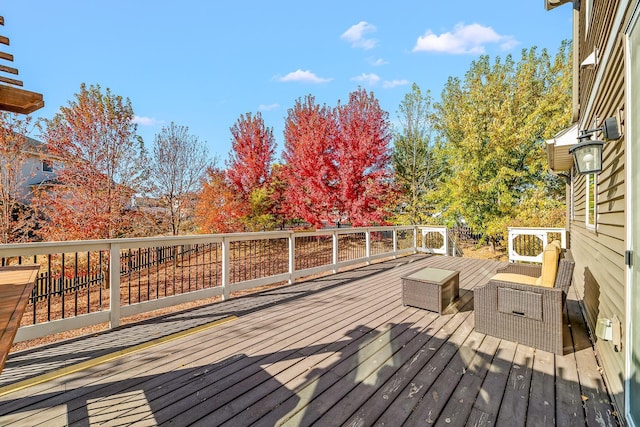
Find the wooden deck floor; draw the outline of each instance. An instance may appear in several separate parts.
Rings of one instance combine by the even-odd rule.
[[[415,255],[377,264],[159,319],[98,336],[11,355],[0,380],[0,425],[198,425],[259,426],[290,425],[408,426],[427,425],[617,425],[577,301],[570,296],[568,304],[565,356],[558,356],[474,332],[473,287],[485,282],[501,263],[463,258]],[[401,305],[401,275],[428,266],[459,270],[461,298],[455,310],[443,315]],[[173,324],[201,326],[197,333],[180,332],[162,343],[161,332],[174,333]],[[109,359],[133,344],[155,339],[154,343],[129,354]],[[88,363],[83,369],[55,377],[62,365],[70,370],[76,363]],[[208,323],[225,317],[228,321],[217,324]]]

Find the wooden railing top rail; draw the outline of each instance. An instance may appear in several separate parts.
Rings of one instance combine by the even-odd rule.
[[[228,241],[241,241],[267,239],[288,238],[293,234],[297,237],[308,236],[318,236],[338,234],[351,234],[380,231],[411,230],[416,226],[382,226],[380,227],[360,227],[327,229],[312,231],[296,231],[292,230],[278,231],[191,235],[146,237],[138,238],[126,238],[91,240],[41,242],[18,243],[12,244],[0,244],[0,258],[5,257],[44,255],[65,252],[69,253],[74,252],[108,250],[113,245],[118,245],[120,249],[141,248],[190,244],[221,242],[226,239]]]

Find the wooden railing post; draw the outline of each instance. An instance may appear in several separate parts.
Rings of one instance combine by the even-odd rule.
[[[221,244],[222,246],[222,273],[221,277],[222,285],[222,300],[228,300],[230,296],[229,283],[230,285],[230,254],[229,256],[230,248],[230,240],[226,237],[224,237]]]
[[[121,305],[120,296],[120,245],[116,243],[111,243],[109,251],[109,288],[110,302],[109,300],[110,308],[110,328],[117,328],[120,324],[120,303]]]
[[[445,256],[449,256],[450,255],[449,250],[449,240],[448,229],[449,228],[445,227],[443,232],[442,233],[444,240],[444,252]]]
[[[514,242],[515,238],[517,235],[510,227],[508,230],[508,250],[509,262],[515,262],[513,255],[514,253],[515,255],[514,246]]]
[[[398,244],[397,239],[397,229],[395,226],[392,231],[393,241],[393,257],[394,259],[397,258],[397,248]]]
[[[332,271],[334,274],[337,273],[338,267],[337,269],[338,259],[338,242],[339,244],[338,234],[336,230],[334,230],[332,234],[332,261],[333,267]]]
[[[292,231],[289,236],[288,242],[289,252],[289,260],[288,258],[289,266],[289,278],[288,283],[291,284],[294,282],[295,264],[295,240],[296,238],[294,232]]]
[[[567,248],[567,242],[566,233],[566,229],[562,229],[560,233],[561,237],[561,247],[565,249]]]
[[[371,233],[370,229],[366,229],[365,232],[365,244],[366,248],[365,249],[366,265],[370,265],[371,247]]]

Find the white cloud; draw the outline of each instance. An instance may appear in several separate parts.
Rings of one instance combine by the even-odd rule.
[[[403,79],[399,80],[383,81],[382,87],[387,89],[392,88],[394,88],[400,86],[405,86],[410,84],[409,80]]]
[[[279,104],[275,103],[271,104],[261,104],[258,106],[258,110],[263,111],[270,111],[279,108]]]
[[[284,76],[277,79],[281,82],[292,82],[313,83],[315,84],[328,82],[332,80],[331,78],[323,78],[319,77],[314,73],[308,70],[304,71],[299,68],[297,71],[291,72]]]
[[[372,73],[370,74],[364,73],[360,75],[352,78],[350,80],[355,81],[362,82],[370,86],[373,86],[377,84],[381,79],[378,75]]]
[[[512,50],[515,47],[521,43],[514,38],[514,37],[510,36],[506,36],[505,40],[504,41],[500,46],[501,50],[506,51]]]
[[[468,25],[459,22],[454,28],[452,32],[446,32],[436,36],[430,29],[422,36],[418,38],[417,42],[413,49],[413,52],[425,51],[430,52],[438,52],[454,54],[481,54],[485,53],[485,45],[490,44],[499,44],[502,50],[509,50],[520,43],[512,36],[498,34],[493,28],[484,26],[476,23]]]
[[[373,25],[365,21],[362,21],[352,26],[339,37],[351,43],[351,46],[357,48],[362,48],[366,50],[372,49],[377,45],[378,41],[375,39],[366,38],[365,34],[374,32],[378,29]]]
[[[142,126],[154,126],[161,125],[165,122],[156,119],[154,118],[138,116],[134,116],[133,120],[132,118],[132,123],[141,125]]]
[[[369,64],[373,66],[381,66],[390,63],[382,58],[378,58],[376,59],[372,57],[369,57],[368,60]]]

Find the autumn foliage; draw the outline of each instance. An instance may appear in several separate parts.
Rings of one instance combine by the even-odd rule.
[[[197,201],[195,212],[195,220],[203,233],[224,233],[242,230],[243,226],[243,218],[247,213],[247,205],[237,193],[231,184],[227,180],[225,171],[218,168],[211,167],[207,169],[206,178],[202,184],[202,188]]]
[[[34,219],[31,211],[25,203],[30,196],[27,184],[33,172],[27,156],[38,154],[34,152],[34,147],[30,147],[26,135],[30,125],[30,118],[20,119],[16,114],[1,112],[0,117],[0,243],[13,243],[28,240],[34,225]]]
[[[231,128],[232,138],[232,147],[227,164],[227,176],[230,183],[236,191],[240,192],[244,197],[248,197],[255,189],[267,184],[270,176],[270,167],[273,160],[276,145],[272,129],[265,127],[263,119],[260,113],[254,115],[249,113],[241,116]]]
[[[120,237],[134,234],[136,213],[130,209],[133,194],[138,190],[143,173],[143,152],[141,144],[136,135],[136,126],[132,123],[133,113],[130,102],[112,94],[108,88],[104,94],[98,86],[87,87],[83,84],[75,100],[65,107],[51,120],[47,121],[44,136],[49,148],[50,154],[64,165],[56,174],[56,183],[38,194],[36,204],[47,220],[41,231],[45,239],[91,239]]]
[[[34,229],[45,240],[114,238],[158,233],[162,215],[169,218],[172,234],[194,229],[208,233],[268,230],[302,222],[315,227],[384,225],[392,218],[409,223],[442,222],[449,225],[462,221],[488,236],[499,236],[507,225],[550,225],[563,221],[564,183],[549,174],[542,143],[570,121],[570,45],[564,43],[554,61],[546,51],[524,50],[519,61],[510,56],[493,62],[485,55],[474,61],[463,79],[450,77],[438,102],[432,106],[429,93],[423,94],[415,84],[400,106],[402,116],[393,138],[387,111],[383,111],[373,93],[360,88],[349,94],[347,103],[318,104],[312,95],[297,99],[284,121],[284,145],[281,160],[276,163],[276,144],[272,128],[266,126],[261,114],[243,113],[231,127],[231,149],[224,168],[209,166],[205,145],[183,127],[172,124],[157,135],[149,160],[141,139],[137,136],[131,102],[95,86],[81,85],[79,94],[51,120],[45,120],[43,137],[49,149],[47,156],[63,167],[55,170],[55,178],[35,194],[32,211],[18,219],[16,184],[21,139],[15,139],[10,131],[0,134],[0,194],[1,200],[0,241],[16,241],[34,236]],[[138,196],[155,204],[152,211],[137,208],[132,201]],[[30,228],[24,220],[43,219],[41,227]],[[393,159],[390,144],[394,140]]]
[[[254,115],[249,113],[241,116],[231,128],[232,140],[232,147],[226,162],[227,171],[212,168],[208,171],[207,178],[202,190],[196,211],[196,222],[204,232],[258,231],[274,228],[275,215],[273,211],[274,203],[271,196],[271,168],[276,146],[272,129],[265,126],[261,113]]]
[[[337,181],[338,197],[337,209],[346,220],[354,226],[374,225],[384,223],[393,200],[392,172],[389,166],[390,160],[389,144],[391,140],[391,136],[388,113],[381,109],[377,100],[372,93],[368,93],[363,88],[351,93],[347,104],[338,106],[337,110],[338,136],[334,150],[335,162],[339,171],[339,180]]]
[[[382,110],[373,94],[369,94],[362,88],[350,94],[348,103],[334,108],[317,105],[312,95],[297,101],[295,106],[290,110],[285,125],[285,144],[283,178],[287,184],[284,194],[286,201],[285,210],[290,218],[299,217],[316,226],[349,223],[354,226],[378,224],[384,223],[393,199],[392,175],[389,166],[390,157],[389,144],[391,137],[387,113]]]
[[[302,100],[298,100],[293,108],[289,110],[285,125],[285,147],[283,158],[285,162],[280,175],[285,184],[284,193],[284,211],[288,217],[300,218],[315,226],[321,226],[323,221],[335,223],[339,219],[333,209],[337,202],[337,193],[334,188],[338,180],[338,172],[337,165],[334,161],[334,150],[337,133],[337,126],[333,110],[325,105],[321,106],[317,105],[313,96],[309,95]]]

